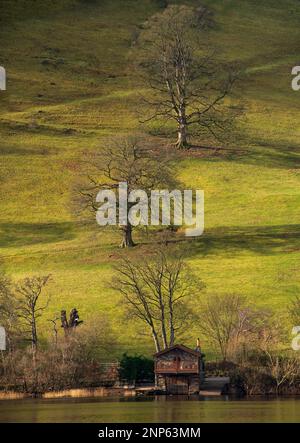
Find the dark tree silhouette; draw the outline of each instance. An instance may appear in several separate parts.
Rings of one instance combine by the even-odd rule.
[[[70,331],[74,330],[78,325],[79,325],[83,323],[83,321],[79,319],[79,314],[76,308],[74,308],[70,311],[69,320],[67,319],[66,310],[62,310],[61,313],[61,326],[64,330],[66,336]]]
[[[25,326],[25,333],[28,334],[33,350],[36,351],[38,343],[37,320],[42,316],[43,312],[48,306],[50,300],[50,296],[46,296],[43,304],[40,303],[43,289],[49,280],[50,275],[42,276],[43,277],[35,276],[30,278],[26,278],[21,282],[16,285],[16,291],[18,298],[17,312],[19,317]]]
[[[101,190],[111,190],[116,194],[117,217],[119,213],[119,200],[118,195],[119,183],[127,183],[128,194],[134,190],[140,189],[150,195],[151,190],[161,187],[167,187],[175,185],[174,174],[171,167],[171,159],[167,150],[157,149],[144,145],[142,140],[132,137],[127,138],[117,138],[107,141],[106,146],[86,163],[89,170],[89,174],[87,178],[87,183],[81,186],[79,191],[81,198],[80,206],[90,209],[94,212],[98,211],[99,205],[96,201],[97,193]],[[128,214],[134,203],[127,200],[127,220],[126,224],[116,226],[122,233],[122,241],[120,245],[123,249],[134,246],[134,242],[132,236],[133,227],[128,218]]]

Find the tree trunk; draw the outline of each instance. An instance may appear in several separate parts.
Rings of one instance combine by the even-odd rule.
[[[173,319],[171,319],[170,322],[170,340],[169,345],[171,348],[174,344],[175,338],[175,333],[173,323]]]
[[[35,352],[37,348],[38,341],[36,325],[36,321],[34,315],[32,317],[31,327],[32,331],[32,346],[33,352]]]
[[[122,226],[123,238],[120,247],[122,248],[133,247],[134,245],[134,243],[132,239],[132,227],[130,224],[126,224],[128,225]]]
[[[154,328],[152,326],[152,336],[154,341],[156,352],[160,352],[160,346],[157,334]]]
[[[185,112],[182,112],[183,116],[182,114],[179,118],[178,131],[178,136],[176,144],[176,147],[179,149],[188,149],[189,145],[187,135],[187,123],[186,119]]]
[[[164,349],[168,348],[167,337],[165,325],[165,322],[164,313],[161,318],[161,329],[162,333],[163,345]]]
[[[173,297],[171,294],[169,297],[169,321],[170,337],[170,341],[169,345],[170,347],[174,345],[175,337],[174,321],[173,316]]]
[[[67,311],[63,310],[61,312],[61,326],[64,330],[65,338],[68,334],[69,330],[69,325],[67,319],[66,312]]]
[[[36,377],[35,371],[36,369],[36,361],[37,347],[38,341],[36,325],[36,321],[33,313],[32,318],[31,328],[32,334],[32,357],[34,376]]]
[[[160,320],[161,324],[161,332],[163,344],[163,348],[166,349],[168,346],[167,340],[167,336],[165,322],[165,308],[162,295],[161,290],[159,290],[159,301],[161,316]]]

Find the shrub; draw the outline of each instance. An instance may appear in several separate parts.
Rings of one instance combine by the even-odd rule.
[[[229,376],[229,375],[237,366],[238,365],[233,362],[229,361],[222,361],[218,362],[207,362],[205,365],[205,370],[206,376]]]
[[[139,355],[130,356],[125,353],[122,357],[120,362],[119,375],[122,380],[126,380],[132,382],[141,382],[145,381],[150,382],[154,381],[154,361],[143,356]]]
[[[240,367],[232,371],[230,375],[230,379],[231,385],[243,391],[248,395],[265,395],[273,393],[276,389],[276,382],[274,378],[269,374],[263,370],[253,367]]]

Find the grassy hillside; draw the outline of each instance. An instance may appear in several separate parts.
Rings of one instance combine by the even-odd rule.
[[[112,322],[122,344],[118,351],[141,349],[152,352],[152,343],[142,335],[140,325],[129,324],[123,319],[118,297],[107,284],[112,274],[112,266],[120,252],[116,247],[117,233],[101,231],[93,220],[84,225],[70,208],[71,189],[79,174],[84,173],[81,161],[85,152],[102,148],[104,137],[134,130],[150,131],[138,124],[135,111],[140,88],[128,60],[139,25],[160,9],[162,2],[157,0],[31,1],[8,0],[0,5],[0,64],[6,67],[8,75],[8,91],[0,93],[0,203],[0,254],[7,271],[16,279],[28,274],[51,273],[53,278],[48,290],[53,296],[47,319],[62,308],[69,309],[76,306],[86,321],[97,312],[105,312]],[[244,0],[205,0],[206,4],[214,9],[217,25],[210,38],[227,60],[238,60],[247,68],[236,95],[246,104],[246,117],[243,123],[243,140],[241,145],[215,155],[208,151],[199,156],[188,155],[179,166],[179,176],[185,184],[205,190],[206,206],[205,234],[197,240],[181,246],[189,248],[189,262],[206,284],[205,294],[235,292],[247,295],[258,304],[271,306],[278,311],[284,309],[289,299],[300,291],[300,224],[299,217],[300,195],[300,128],[298,123],[300,107],[300,93],[293,92],[290,86],[292,66],[299,64],[300,18],[300,3],[296,0]],[[144,236],[141,245],[129,254],[135,254],[152,246],[151,239]],[[46,335],[49,327],[45,321],[43,329]]]

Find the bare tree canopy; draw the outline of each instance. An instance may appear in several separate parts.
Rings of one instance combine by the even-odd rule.
[[[224,65],[216,56],[216,52],[208,47],[207,40],[207,28],[212,24],[211,15],[206,8],[194,8],[184,5],[169,5],[162,13],[156,14],[147,22],[137,41],[137,61],[143,72],[143,78],[152,93],[142,98],[148,112],[143,121],[158,120],[174,121],[177,127],[178,136],[176,144],[177,148],[186,148],[190,146],[189,137],[191,131],[198,136],[224,142],[232,129],[234,121],[240,113],[239,107],[233,107],[226,99],[231,92],[237,77],[237,68],[233,65]]]
[[[41,302],[41,297],[43,289],[49,281],[50,275],[42,276],[43,277],[35,276],[30,278],[26,278],[21,282],[16,285],[16,292],[18,297],[17,302],[17,312],[19,317],[24,325],[26,335],[27,333],[30,341],[31,341],[33,350],[35,351],[38,344],[37,321],[42,315],[44,310],[47,308],[50,300],[50,296],[46,296],[42,304]]]
[[[238,294],[226,294],[222,295],[211,295],[200,305],[199,324],[199,328],[202,334],[220,353],[225,362],[229,356],[236,355],[240,346],[246,343],[250,344],[262,331],[262,327],[263,323],[266,318],[265,314],[263,310],[259,311],[253,309],[246,297]]]
[[[171,158],[168,151],[163,149],[157,150],[144,145],[143,140],[134,137],[116,138],[108,140],[104,148],[85,163],[89,173],[86,182],[80,189],[81,202],[80,206],[90,209],[94,212],[98,209],[99,205],[96,201],[97,193],[101,190],[111,190],[115,192],[117,208],[118,210],[118,191],[119,183],[126,182],[128,191],[128,195],[133,190],[141,189],[150,195],[151,190],[161,187],[164,188],[175,184],[174,175],[171,165]],[[127,224],[117,226],[122,232],[122,241],[120,246],[124,248],[134,246],[132,235],[133,227],[128,220]],[[127,201],[127,216],[134,203]]]
[[[19,321],[17,313],[17,302],[14,289],[14,286],[11,280],[4,274],[0,274],[0,324],[5,327],[7,335],[7,339],[10,347],[12,346],[12,340],[18,332],[19,326]]]
[[[117,274],[114,282],[114,286],[122,296],[129,313],[133,318],[137,318],[147,326],[155,344],[156,352],[173,345],[180,335],[186,331],[189,322],[193,314],[192,302],[198,299],[199,293],[203,287],[201,280],[195,278],[181,256],[173,256],[165,250],[161,249],[152,257],[135,261],[123,259],[117,269]]]

